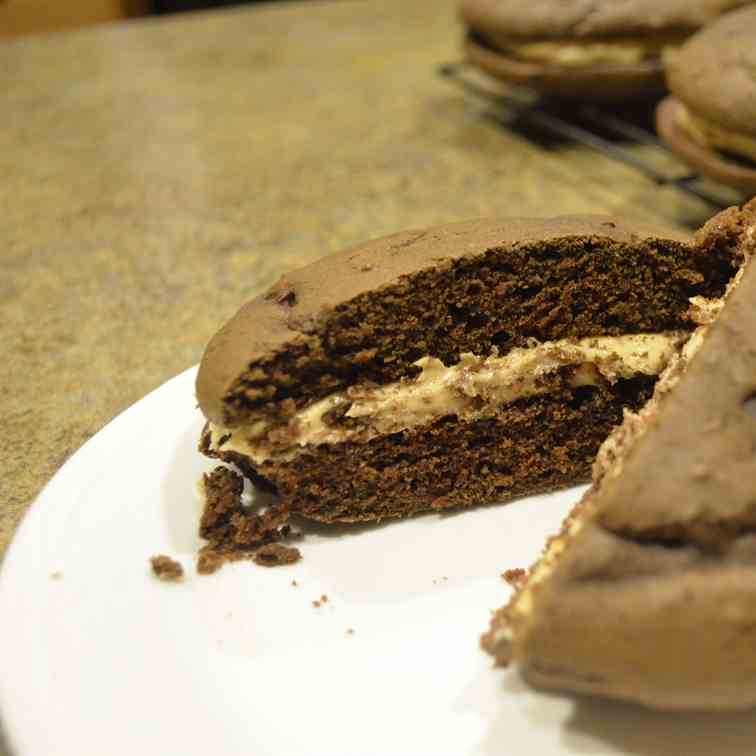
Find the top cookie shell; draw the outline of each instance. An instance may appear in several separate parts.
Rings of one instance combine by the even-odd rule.
[[[526,39],[618,37],[641,36],[672,32],[691,32],[710,22],[726,11],[750,4],[751,0],[625,0],[462,0],[460,11],[463,22],[474,31]]]
[[[727,14],[689,39],[668,61],[667,80],[670,91],[696,114],[725,128],[744,134],[756,135],[756,4]]]
[[[237,379],[253,363],[284,350],[290,345],[316,332],[338,305],[367,292],[376,291],[418,271],[445,264],[460,258],[481,255],[491,249],[504,249],[523,244],[575,237],[601,237],[626,242],[651,238],[690,241],[686,235],[633,223],[609,216],[566,216],[552,219],[528,219],[506,218],[470,221],[419,231],[403,232],[329,255],[305,267],[287,274],[265,294],[247,303],[210,341],[200,365],[196,387],[200,407],[207,418],[222,425],[232,422],[226,402],[229,391]]]

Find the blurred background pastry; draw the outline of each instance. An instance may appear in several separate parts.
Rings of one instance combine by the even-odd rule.
[[[700,173],[750,193],[756,192],[756,4],[727,14],[695,35],[667,60],[667,80],[670,94],[657,108],[657,129],[660,136],[670,149]]]
[[[662,56],[678,47],[694,32],[728,10],[748,4],[745,0],[605,0],[598,2],[588,0],[461,0],[461,16],[467,30],[464,46],[468,61],[494,77],[516,84],[528,86],[546,94],[591,99],[620,98],[659,95],[664,87]]]

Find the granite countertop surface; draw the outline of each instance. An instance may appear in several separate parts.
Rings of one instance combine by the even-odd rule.
[[[638,173],[577,146],[545,146],[485,119],[485,107],[438,77],[438,64],[458,58],[459,29],[451,0],[346,0],[268,5],[106,25],[76,32],[0,43],[0,263],[1,339],[0,556],[35,495],[67,458],[117,414],[174,375],[197,362],[209,337],[243,302],[272,283],[279,274],[343,246],[402,229],[491,214],[549,215],[570,212],[611,212],[675,226],[695,226],[713,212],[707,204],[653,184]]]

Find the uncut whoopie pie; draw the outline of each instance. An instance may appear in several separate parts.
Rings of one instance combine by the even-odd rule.
[[[690,39],[668,60],[667,77],[670,94],[659,106],[657,112],[657,127],[660,135],[672,150],[703,174],[751,193],[756,192],[756,4],[725,15]]]
[[[465,41],[465,53],[470,62],[495,77],[552,94],[588,98],[615,98],[659,94],[664,88],[662,54],[678,46],[692,33],[729,9],[746,4],[747,0],[601,0],[461,0],[461,15],[468,32]]]
[[[601,447],[594,470],[594,484],[570,514],[560,534],[549,542],[541,559],[520,582],[508,606],[496,614],[482,644],[503,664],[514,662],[528,681],[539,687],[626,699],[654,708],[710,710],[739,709],[756,705],[756,265],[743,265],[720,301],[696,304],[700,326],[659,378],[652,400],[638,413],[631,412]],[[702,232],[698,244],[718,246],[727,238],[737,260],[747,261],[756,251],[756,200],[740,211],[732,209],[717,216]]]
[[[281,527],[291,513],[326,522],[376,521],[427,511],[466,507],[559,488],[588,479],[598,447],[627,410],[639,410],[651,395],[656,380],[696,327],[701,312],[719,299],[744,259],[736,222],[692,239],[608,216],[524,220],[508,218],[469,222],[395,235],[329,256],[285,276],[265,294],[247,304],[211,339],[201,362],[195,389],[207,422],[199,448],[209,456],[234,465],[257,486],[277,494],[278,502],[266,521],[245,525],[247,544],[260,531]],[[241,482],[225,479],[227,494],[214,496],[217,511],[231,512]],[[245,517],[239,508],[231,518],[237,531]]]

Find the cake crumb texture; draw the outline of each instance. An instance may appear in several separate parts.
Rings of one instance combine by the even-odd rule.
[[[521,568],[506,569],[500,576],[512,587],[516,588],[523,583],[527,575],[527,570]]]
[[[254,560],[256,564],[269,567],[292,564],[300,560],[301,556],[299,549],[292,547],[288,547],[278,543],[271,543],[263,546],[256,551],[254,555]]]
[[[200,536],[208,541],[200,551],[197,567],[200,574],[209,574],[215,572],[226,562],[252,558],[256,563],[268,566],[293,563],[302,556],[298,550],[281,546],[277,549],[269,548],[291,534],[288,508],[278,503],[272,505],[261,511],[251,506],[245,506],[242,500],[244,480],[239,474],[227,467],[219,466],[203,477],[202,485],[205,498],[205,505],[200,524]]]
[[[153,575],[160,580],[166,582],[176,582],[181,580],[185,574],[182,566],[179,562],[167,555],[156,555],[151,558],[150,562]]]

